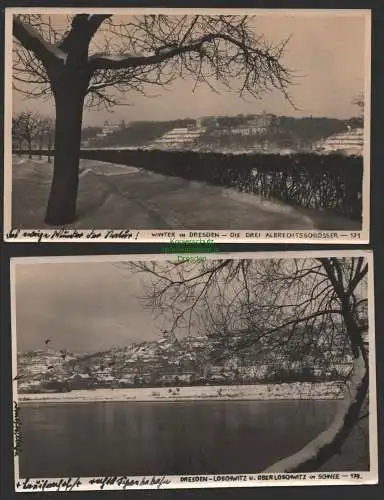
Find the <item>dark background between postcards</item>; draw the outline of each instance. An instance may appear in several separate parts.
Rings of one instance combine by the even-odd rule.
[[[60,497],[81,498],[117,497],[146,498],[155,495],[159,498],[218,499],[246,498],[283,499],[314,499],[347,497],[351,499],[380,498],[383,487],[382,474],[382,445],[384,441],[382,432],[383,410],[383,394],[380,381],[384,379],[384,345],[382,333],[384,329],[384,317],[382,310],[384,291],[384,222],[382,217],[384,210],[384,152],[382,148],[384,117],[384,1],[348,1],[334,0],[285,2],[281,0],[237,2],[209,1],[179,2],[175,1],[111,2],[95,0],[78,2],[56,1],[8,1],[1,1],[1,36],[4,37],[4,7],[148,7],[221,8],[335,8],[346,9],[357,8],[372,9],[372,64],[371,125],[371,225],[369,245],[342,245],[256,244],[217,244],[219,252],[233,252],[301,250],[346,250],[362,248],[374,249],[376,337],[379,426],[379,485],[353,487],[345,486],[291,487],[228,488],[185,490],[86,492],[60,493]],[[56,243],[45,244],[23,243],[2,243],[1,248],[1,446],[1,498],[11,499],[19,496],[14,491],[12,441],[11,349],[9,262],[11,257],[79,255],[150,254],[163,253],[164,244]],[[4,58],[1,56],[1,68],[4,76]],[[35,493],[35,498],[40,498],[46,494]],[[53,498],[58,493],[46,493]],[[0,80],[3,87],[4,78]],[[3,153],[3,136],[1,139]],[[1,191],[3,197],[3,185]]]

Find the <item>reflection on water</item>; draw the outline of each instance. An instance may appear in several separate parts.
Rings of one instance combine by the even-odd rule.
[[[122,475],[227,473],[258,472],[280,459],[297,451],[326,427],[333,418],[336,407],[336,401],[185,401],[179,402],[99,402],[21,405],[23,448],[20,458],[20,477],[53,477]],[[363,433],[356,430],[346,443],[341,454],[331,460],[323,470],[368,470],[368,454],[366,438]]]

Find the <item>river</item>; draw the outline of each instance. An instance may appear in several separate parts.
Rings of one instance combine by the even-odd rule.
[[[107,402],[35,403],[21,404],[20,412],[23,443],[20,458],[20,477],[87,477],[94,476],[166,474],[241,473],[259,472],[278,460],[297,451],[326,428],[334,416],[336,401],[309,400],[305,401],[287,401],[193,401],[171,402]],[[367,444],[367,429],[356,429],[344,445],[341,453],[329,461],[322,469],[326,471],[369,470],[369,454]]]

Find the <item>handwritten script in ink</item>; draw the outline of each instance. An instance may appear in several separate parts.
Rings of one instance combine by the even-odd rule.
[[[49,491],[71,491],[81,486],[82,484],[80,478],[64,478],[56,480],[48,479],[36,479],[32,480],[28,478],[17,481],[16,486],[18,490],[25,491],[36,491],[40,492]]]
[[[51,240],[90,240],[94,239],[115,240],[117,239],[122,240],[137,240],[139,235],[139,231],[134,232],[128,229],[120,230],[107,230],[99,231],[92,229],[85,231],[80,231],[76,229],[60,229],[51,231],[45,230],[32,230],[12,229],[6,234],[6,238],[15,240],[25,238],[33,240],[39,243]]]
[[[14,402],[14,455],[17,456],[20,454],[22,447],[23,442],[22,433],[22,424],[20,414],[20,409],[17,403],[18,402]]]
[[[112,476],[108,477],[95,477],[88,480],[83,480],[79,477],[74,478],[48,479],[33,479],[27,478],[16,481],[16,487],[18,491],[32,492],[61,491],[71,491],[88,485],[93,487],[92,489],[100,490],[109,489],[120,489],[125,490],[131,488],[137,488],[144,487],[161,489],[160,488],[170,484],[171,480],[166,478],[166,476],[132,477],[126,476]]]
[[[159,489],[163,486],[170,484],[171,480],[168,479],[164,476],[157,476],[136,478],[132,477],[124,476],[113,476],[109,477],[105,477],[93,478],[88,482],[93,485],[98,485],[102,491],[106,486],[118,486],[119,488],[126,489],[132,487],[138,487],[142,486],[155,487]]]

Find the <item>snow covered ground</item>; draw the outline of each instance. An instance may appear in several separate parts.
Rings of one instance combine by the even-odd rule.
[[[169,177],[133,167],[90,160],[82,160],[77,209],[79,219],[66,227],[84,230],[89,229],[172,229],[186,227],[199,230],[216,228],[217,230],[231,228],[241,230],[313,229],[312,219],[300,210],[277,202],[266,205],[260,196],[247,194],[238,197],[235,193],[228,195],[231,189],[200,182],[189,181],[178,177]],[[12,172],[12,226],[26,229],[47,228],[44,219],[52,177],[52,164],[31,160],[23,162],[16,157]]]
[[[73,391],[66,393],[18,394],[19,402],[86,402],[109,401],[177,401],[199,399],[212,400],[281,400],[304,399],[339,399],[344,396],[345,386],[338,383],[320,383],[316,384],[306,383],[293,383],[287,384],[238,385],[234,386],[204,386],[169,388],[146,388],[124,389],[102,389]]]
[[[108,177],[111,176],[139,173],[140,169],[136,167],[127,165],[108,163],[100,162],[96,162],[92,160],[80,160],[81,176],[82,176],[90,172],[99,175]]]

